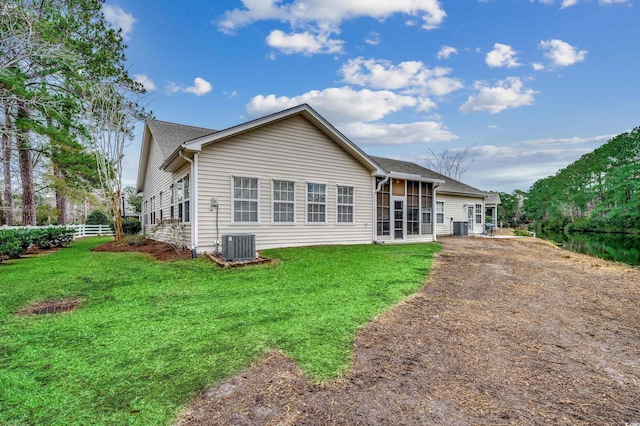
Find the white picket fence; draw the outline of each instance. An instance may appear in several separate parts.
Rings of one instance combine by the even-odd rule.
[[[66,225],[66,228],[75,230],[74,239],[85,237],[94,236],[113,236],[113,232],[109,225],[91,225],[79,224],[77,225]],[[47,228],[50,226],[8,226],[0,226],[0,229],[34,229]]]

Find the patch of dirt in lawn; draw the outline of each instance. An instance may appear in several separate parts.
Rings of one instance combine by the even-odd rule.
[[[81,300],[74,298],[65,298],[67,299],[50,300],[34,303],[23,308],[16,312],[17,315],[30,315],[55,314],[74,311],[81,303]]]
[[[280,353],[271,353],[244,372],[199,395],[176,422],[180,425],[245,425],[366,424],[400,425],[533,424],[589,424],[626,425],[640,420],[640,270],[565,251],[538,239],[449,238],[442,238],[443,250],[436,258],[431,278],[420,292],[363,327],[357,335],[353,365],[345,377],[330,383],[314,384],[307,380],[294,362]]]
[[[148,240],[143,244],[129,244],[119,243],[112,241],[93,248],[92,251],[107,252],[136,252],[149,254],[159,261],[169,261],[190,259],[192,256],[191,251],[185,250],[177,252],[168,244],[152,240]]]

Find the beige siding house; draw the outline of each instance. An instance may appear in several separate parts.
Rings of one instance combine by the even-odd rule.
[[[138,176],[137,188],[143,199],[143,228],[145,234],[162,241],[170,237],[162,223],[169,221],[182,223],[184,231],[184,244],[197,252],[219,252],[223,237],[240,234],[254,234],[256,249],[295,246],[338,244],[362,244],[374,241],[403,242],[434,241],[437,234],[453,234],[452,221],[466,220],[467,204],[474,208],[470,232],[482,232],[484,223],[476,223],[475,206],[480,205],[483,214],[485,193],[410,163],[368,156],[309,106],[305,104],[220,131],[150,120],[145,125]]]

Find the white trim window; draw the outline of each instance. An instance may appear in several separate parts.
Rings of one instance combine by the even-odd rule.
[[[178,218],[180,222],[185,223],[190,223],[190,184],[189,173],[177,182],[177,190]]]
[[[287,223],[291,224],[295,223],[295,181],[272,179],[272,223]]]
[[[306,207],[307,217],[306,219],[307,223],[327,223],[327,185],[319,183],[307,183],[307,188]]]
[[[144,224],[147,225],[149,224],[148,209],[148,200],[145,200],[143,206]]]
[[[163,220],[163,193],[162,190],[159,194],[159,219],[161,223]]]
[[[354,224],[354,208],[355,200],[354,187],[350,186],[336,185],[336,222],[342,224]]]
[[[156,197],[154,196],[150,198],[151,211],[150,215],[151,219],[151,224],[156,224]]]
[[[169,199],[170,211],[170,219],[174,219],[175,215],[175,204],[174,206],[175,200],[175,188],[173,184],[170,187],[170,195]]]
[[[233,223],[259,223],[259,194],[258,187],[259,179],[255,177],[233,176],[232,205],[233,210],[232,215],[232,219]]]
[[[475,223],[477,224],[481,224],[482,222],[482,204],[475,204]]]
[[[436,204],[436,223],[439,224],[444,224],[445,208],[445,203],[441,201],[437,201]]]

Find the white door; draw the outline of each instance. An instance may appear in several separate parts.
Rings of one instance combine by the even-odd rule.
[[[393,235],[393,239],[398,240],[404,239],[405,231],[405,218],[404,203],[404,199],[392,199],[393,209],[393,230],[392,228]]]
[[[474,210],[475,206],[473,205],[468,205],[467,208],[468,225],[468,229],[469,233],[473,232],[474,228]]]

